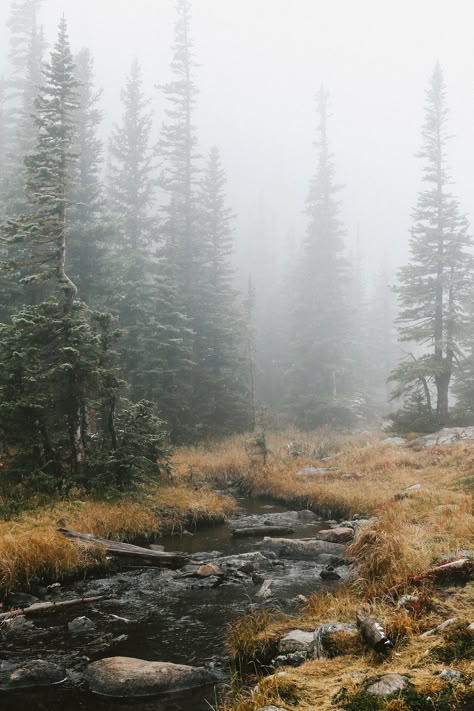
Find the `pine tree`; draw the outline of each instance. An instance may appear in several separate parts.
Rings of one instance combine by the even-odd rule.
[[[177,0],[176,5],[177,17],[171,67],[173,79],[162,88],[167,101],[166,116],[157,150],[160,161],[163,165],[160,184],[167,197],[163,233],[166,240],[172,230],[175,240],[175,252],[177,275],[182,293],[187,315],[193,319],[196,315],[196,305],[194,295],[195,282],[198,277],[199,243],[197,194],[199,177],[196,130],[193,121],[193,112],[195,108],[197,91],[193,78],[193,69],[195,65],[192,42],[190,34],[190,0]]]
[[[103,153],[103,145],[98,133],[102,117],[98,104],[102,92],[94,88],[94,62],[88,49],[82,49],[75,58],[76,72],[76,79],[78,83],[78,110],[75,116],[76,130],[74,149],[78,159],[74,162],[71,180],[71,207],[68,212],[68,246],[67,261],[70,273],[79,290],[82,300],[88,304],[97,306],[105,302],[104,283],[107,279],[107,248],[111,229],[110,218],[106,215],[101,180]]]
[[[42,67],[45,45],[42,28],[39,24],[38,17],[43,0],[17,0],[12,2],[8,24],[10,31],[10,50],[9,55],[10,73],[7,83],[7,131],[8,160],[6,168],[6,188],[4,194],[9,214],[17,214],[25,210],[24,186],[24,172],[23,157],[34,148],[36,129],[34,124],[35,104],[39,87],[42,82]]]
[[[192,410],[189,403],[196,402],[194,395],[200,387],[196,365],[199,359],[200,330],[199,317],[203,310],[199,301],[200,290],[198,286],[202,281],[204,259],[198,202],[199,172],[196,131],[193,120],[197,91],[193,78],[193,69],[195,65],[190,29],[190,0],[177,0],[176,5],[177,16],[171,70],[173,79],[162,88],[166,99],[165,120],[156,149],[158,160],[162,168],[159,184],[164,197],[161,228],[162,246],[160,252],[165,264],[168,283],[167,297],[173,295],[166,308],[171,320],[162,319],[160,324],[171,333],[178,328],[177,337],[170,345],[173,349],[178,349],[176,365],[170,369],[173,397],[169,402],[168,419],[174,422],[175,431],[180,430],[182,438],[189,438],[195,435],[195,427],[199,422],[199,415]]]
[[[151,213],[154,197],[155,178],[150,138],[152,119],[148,100],[144,97],[140,66],[135,58],[122,95],[124,112],[121,124],[114,127],[109,146],[108,198],[116,227],[115,249],[116,279],[110,304],[118,312],[120,326],[124,331],[121,347],[122,364],[130,386],[130,397],[135,400],[143,397],[147,388],[144,381],[147,369],[146,359],[150,349],[150,330],[154,316],[152,275],[154,271],[151,253],[153,219]]]
[[[345,282],[346,268],[343,256],[344,244],[337,197],[339,187],[335,184],[333,158],[329,151],[327,135],[328,95],[322,87],[318,95],[319,135],[316,173],[311,183],[307,204],[308,227],[299,262],[292,279],[293,292],[290,319],[289,354],[289,407],[298,425],[308,428],[325,423],[346,421],[350,415],[346,400],[351,393],[352,378],[351,365],[347,358],[349,315],[345,297]]]
[[[248,424],[248,412],[245,400],[243,382],[244,378],[243,353],[239,346],[242,339],[242,324],[236,308],[236,296],[232,284],[231,256],[233,247],[232,232],[233,213],[226,205],[225,187],[226,179],[218,149],[212,147],[202,182],[200,205],[202,240],[200,251],[201,269],[195,295],[201,311],[195,336],[195,381],[193,410],[203,433],[228,433],[242,428]]]
[[[462,356],[462,344],[467,320],[466,305],[472,292],[473,263],[470,251],[472,243],[466,217],[461,214],[458,201],[450,191],[451,180],[447,164],[447,145],[449,137],[447,127],[446,89],[441,67],[436,64],[426,93],[425,118],[422,134],[423,144],[419,156],[425,160],[423,178],[426,188],[420,192],[413,216],[410,244],[411,261],[399,271],[398,293],[400,304],[399,328],[401,341],[415,343],[419,352],[401,364],[392,376],[400,382],[398,394],[408,391],[422,381],[426,386],[425,410],[428,417],[435,417],[438,425],[445,425],[449,419],[449,388],[458,361]],[[433,408],[427,387],[436,389],[436,402]]]

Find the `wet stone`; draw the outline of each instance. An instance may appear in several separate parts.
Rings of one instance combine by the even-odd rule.
[[[54,663],[39,659],[18,664],[14,664],[7,662],[0,663],[0,690],[13,690],[49,686],[61,683],[66,680],[66,674],[64,670]]]

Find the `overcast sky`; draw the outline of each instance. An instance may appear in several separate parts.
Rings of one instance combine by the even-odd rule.
[[[337,180],[345,186],[341,194],[342,212],[350,242],[359,227],[363,251],[372,266],[376,266],[386,250],[395,262],[405,257],[411,211],[420,185],[421,163],[413,156],[419,147],[424,93],[432,68],[438,58],[445,72],[453,138],[450,149],[451,166],[462,207],[474,220],[474,0],[265,0],[193,0],[193,35],[199,68],[195,72],[200,91],[197,121],[202,152],[216,143],[221,149],[229,180],[229,197],[239,217],[238,233],[241,249],[252,238],[259,196],[263,196],[268,224],[277,244],[293,229],[298,236],[304,227],[302,213],[314,156],[312,146],[315,134],[314,94],[323,81],[331,95],[330,143],[335,156]],[[157,85],[167,80],[174,21],[173,0],[45,0],[42,18],[48,40],[53,42],[59,15],[66,14],[74,51],[86,44],[95,55],[98,84],[104,88],[103,107],[106,114],[106,129],[119,113],[119,92],[133,56],[137,55],[143,67],[146,87],[159,121],[163,105]],[[5,26],[10,1],[0,0],[0,34],[3,66],[6,62],[8,35]]]

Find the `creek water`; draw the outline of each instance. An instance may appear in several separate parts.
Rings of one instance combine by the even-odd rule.
[[[124,656],[210,667],[221,672],[224,684],[227,670],[225,640],[231,622],[249,611],[249,605],[258,601],[256,596],[259,586],[248,576],[237,583],[212,587],[188,582],[175,582],[176,573],[154,569],[120,572],[107,578],[84,581],[63,587],[62,593],[66,598],[79,594],[112,593],[116,599],[98,605],[94,608],[36,619],[23,644],[20,635],[16,643],[9,642],[14,659],[50,659],[71,670],[72,680],[61,685],[31,690],[0,691],[0,711],[207,711],[216,704],[218,688],[200,688],[187,692],[169,694],[147,699],[124,700],[106,698],[91,694],[83,685],[74,683],[75,674],[79,675],[87,660],[111,656]],[[219,556],[235,555],[259,550],[259,538],[233,537],[228,523],[196,531],[193,536],[171,536],[161,541],[167,550],[183,551],[200,561],[207,561]],[[311,592],[323,585],[330,587],[336,583],[323,583],[319,576],[320,568],[310,562],[274,561],[275,570],[264,576],[273,578],[272,588],[275,601],[284,608],[294,596]],[[114,635],[126,634],[126,638],[119,642],[110,650],[95,652],[68,634],[67,622],[77,615],[87,615],[97,623],[97,636],[102,636],[110,631],[103,620],[111,618],[111,613],[130,620],[114,625]],[[241,516],[259,517],[284,512],[289,508],[264,500],[240,499]],[[299,538],[308,537],[327,525],[323,521],[301,522],[294,524],[294,532],[285,537]],[[0,651],[0,660],[10,658],[7,644]]]

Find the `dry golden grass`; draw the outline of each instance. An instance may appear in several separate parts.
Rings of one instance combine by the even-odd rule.
[[[286,669],[284,677],[275,675],[260,682],[255,691],[238,694],[234,703],[223,707],[227,711],[248,711],[272,702],[289,709],[330,711],[334,696],[343,685],[356,693],[360,679],[377,673],[394,672],[409,674],[417,693],[437,695],[443,684],[435,675],[447,665],[439,662],[434,652],[443,642],[439,637],[421,638],[420,633],[453,616],[470,620],[474,606],[474,584],[434,593],[428,582],[421,592],[427,606],[409,614],[397,607],[397,598],[403,592],[420,592],[414,585],[414,577],[427,569],[436,561],[473,545],[472,487],[474,464],[474,444],[464,443],[418,450],[411,447],[386,447],[370,437],[366,443],[348,441],[346,446],[326,444],[322,460],[315,445],[310,455],[307,447],[298,459],[292,459],[281,443],[264,467],[258,460],[247,457],[244,474],[239,472],[239,483],[255,495],[267,495],[297,506],[307,506],[324,515],[334,517],[366,514],[371,520],[357,535],[349,550],[356,563],[357,580],[333,593],[313,595],[300,617],[269,619],[247,617],[232,627],[228,645],[236,661],[253,657],[265,661],[265,654],[287,630],[297,628],[311,630],[323,622],[354,622],[357,610],[362,608],[366,614],[383,620],[388,634],[396,646],[395,653],[385,660],[369,651],[357,655],[345,653],[335,659],[310,662],[297,669]],[[199,453],[199,474],[213,480],[228,471],[229,452],[224,444]],[[307,465],[338,468],[320,478],[298,477],[295,472]],[[472,662],[460,659],[454,665],[471,679],[474,672]],[[181,467],[193,465],[193,451],[180,451]],[[292,691],[294,699],[275,692],[275,685],[284,682]],[[393,711],[409,708],[407,700],[399,699],[389,707]],[[404,497],[403,490],[416,483],[422,484],[421,490]],[[232,446],[232,458],[236,458],[235,442]]]
[[[211,490],[181,486],[156,488],[126,500],[111,502],[81,501],[56,503],[33,512],[20,515],[16,519],[0,523],[0,593],[5,594],[18,587],[27,588],[33,583],[50,582],[66,578],[105,564],[105,554],[101,548],[84,549],[68,541],[56,531],[58,525],[95,534],[101,537],[124,541],[140,538],[149,538],[201,523],[222,521],[235,507],[235,503],[231,498],[219,496]]]

